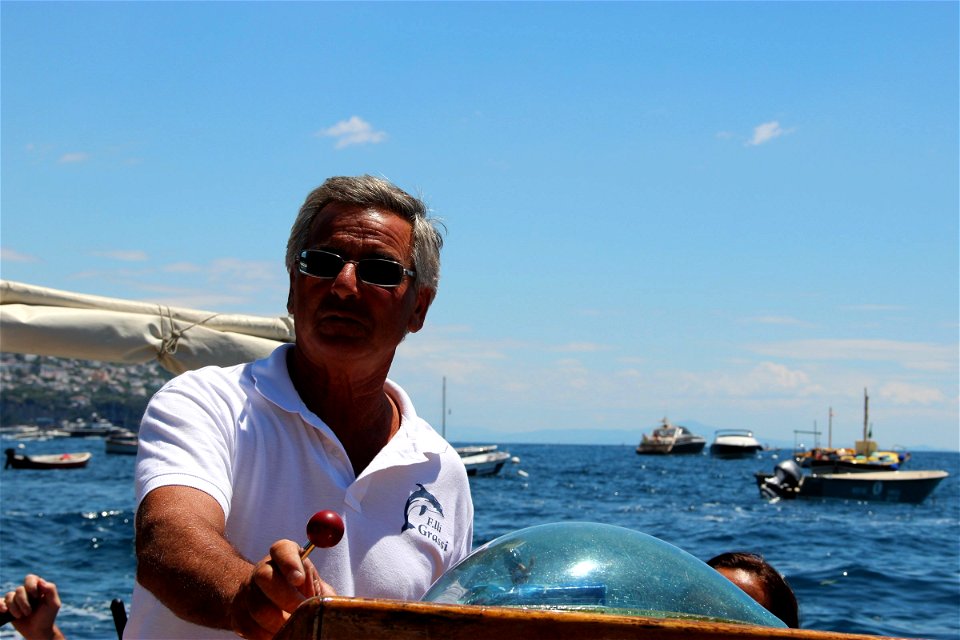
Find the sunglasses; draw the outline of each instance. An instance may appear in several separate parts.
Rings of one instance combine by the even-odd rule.
[[[299,272],[312,277],[327,279],[336,278],[346,263],[354,264],[356,268],[356,275],[362,282],[386,288],[391,288],[400,285],[404,276],[415,277],[417,272],[406,268],[400,263],[389,259],[371,258],[356,260],[347,260],[336,254],[328,251],[314,249],[301,251],[298,262]]]

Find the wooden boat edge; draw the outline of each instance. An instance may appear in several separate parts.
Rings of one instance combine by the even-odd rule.
[[[420,640],[428,629],[430,637],[442,637],[446,640],[474,640],[482,634],[501,639],[539,640],[562,637],[587,637],[597,640],[621,640],[641,638],[663,640],[704,640],[778,638],[817,640],[876,640],[879,636],[800,629],[782,629],[727,623],[614,615],[580,612],[535,610],[519,608],[457,605],[345,597],[311,598],[302,604],[277,634],[274,640],[332,640],[336,638],[368,638],[372,640]]]

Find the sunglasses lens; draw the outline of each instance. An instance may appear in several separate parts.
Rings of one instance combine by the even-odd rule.
[[[383,286],[394,286],[399,285],[403,278],[403,267],[398,263],[386,260],[378,259],[365,259],[358,262],[358,276],[365,282],[376,285]]]
[[[304,251],[300,258],[300,270],[304,273],[315,277],[326,278],[335,278],[343,268],[344,262],[340,257],[334,254],[323,251]]]
[[[356,261],[357,277],[363,282],[384,287],[395,287],[401,283],[405,274],[403,265],[390,260],[372,258]],[[336,278],[343,268],[345,260],[337,255],[323,250],[308,250],[301,253],[299,261],[299,270],[306,275],[321,278]]]

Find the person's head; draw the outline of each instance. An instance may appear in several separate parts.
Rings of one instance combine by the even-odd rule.
[[[798,606],[795,595],[786,580],[769,564],[760,555],[746,552],[728,552],[711,558],[707,563],[744,591],[765,608],[791,628],[799,628],[799,617]]]
[[[436,292],[440,273],[440,252],[443,242],[439,221],[430,217],[425,203],[389,182],[383,179],[368,175],[354,177],[340,176],[330,178],[308,195],[291,229],[286,249],[286,268],[291,274],[297,269],[298,257],[302,250],[309,249],[310,234],[315,218],[329,204],[335,202],[388,211],[408,221],[412,227],[412,261],[417,289],[428,288]]]
[[[369,176],[331,178],[308,195],[291,230],[286,256],[290,285],[287,308],[296,322],[297,356],[330,366],[337,362],[358,365],[365,362],[378,371],[390,366],[395,348],[407,333],[420,330],[436,291],[439,274],[439,252],[443,241],[435,222],[428,217],[424,203],[384,180]]]

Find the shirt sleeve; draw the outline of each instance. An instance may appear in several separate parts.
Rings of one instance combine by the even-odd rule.
[[[223,510],[225,517],[229,515],[232,496],[232,462],[235,439],[235,428],[228,402],[214,384],[193,372],[174,379],[158,392],[150,401],[141,422],[135,478],[136,498],[138,505],[150,491],[163,486],[179,485],[198,489],[216,499]]]

